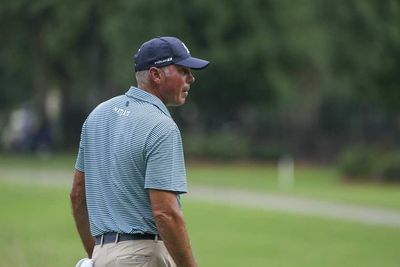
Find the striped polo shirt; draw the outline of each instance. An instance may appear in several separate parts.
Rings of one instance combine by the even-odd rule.
[[[182,144],[180,132],[166,107],[158,97],[132,86],[125,95],[120,95],[98,105],[91,113],[83,124],[78,155],[75,168],[85,173],[86,196],[91,232],[94,237],[108,232],[131,233],[158,233],[152,213],[148,189],[156,189],[177,192],[179,202],[179,194],[187,192],[186,176]]]

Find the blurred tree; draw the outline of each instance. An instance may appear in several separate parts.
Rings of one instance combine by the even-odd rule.
[[[319,2],[321,13],[321,20],[325,23],[326,31],[330,33],[329,38],[331,49],[328,59],[331,64],[330,70],[331,79],[335,81],[330,84],[336,88],[341,87],[357,93],[356,97],[375,101],[388,109],[400,110],[400,93],[398,86],[400,79],[398,72],[400,65],[400,1],[390,0],[384,3],[376,0],[365,1],[359,0],[351,1]]]
[[[0,32],[2,39],[0,46],[0,112],[4,113],[25,100],[32,99],[41,117],[45,117],[46,95],[53,89],[61,92],[61,119],[56,121],[60,130],[59,146],[76,146],[82,121],[91,109],[102,100],[124,92],[134,82],[133,55],[143,41],[159,35],[175,35],[186,41],[195,56],[207,58],[212,62],[207,71],[194,73],[200,82],[194,84],[188,104],[180,109],[173,110],[174,115],[185,131],[202,135],[214,131],[231,132],[235,136],[246,136],[259,155],[261,147],[272,147],[301,155],[323,153],[337,149],[355,139],[364,139],[366,129],[374,129],[376,139],[389,132],[394,136],[400,132],[397,126],[399,93],[397,89],[400,52],[400,13],[399,1],[391,0],[384,2],[372,0],[333,1],[302,0],[296,1],[257,0],[242,1],[236,0],[179,0],[173,1],[147,0],[83,1],[39,0],[32,2],[25,0],[14,0],[0,4]]]

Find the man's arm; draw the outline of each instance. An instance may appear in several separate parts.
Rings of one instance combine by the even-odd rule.
[[[94,245],[94,239],[91,235],[90,230],[88,214],[86,201],[85,184],[85,175],[83,172],[76,170],[75,172],[73,184],[70,196],[72,207],[73,214],[77,229],[85,249],[87,253],[89,258],[91,258],[93,253]]]
[[[178,267],[195,267],[197,266],[194,258],[192,252],[187,231],[186,230],[184,219],[178,204],[176,193],[172,192],[149,189],[153,215],[160,235],[165,244],[166,247]]]

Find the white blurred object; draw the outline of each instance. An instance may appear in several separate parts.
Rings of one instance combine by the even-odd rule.
[[[45,100],[45,109],[47,117],[53,122],[59,120],[61,113],[61,107],[62,105],[61,100],[62,96],[61,95],[61,90],[54,88],[47,93]]]
[[[87,258],[83,258],[85,259],[82,259],[77,263],[75,267],[94,267],[94,264],[92,260]]]
[[[39,125],[39,119],[37,115],[33,109],[30,104],[24,104],[17,109],[13,110],[10,114],[9,120],[8,124],[3,127],[5,129],[0,129],[2,132],[1,140],[5,148],[9,149],[16,148],[24,150],[29,148],[31,142],[34,134],[36,132]]]
[[[289,155],[284,155],[279,159],[278,166],[278,186],[280,190],[286,191],[292,189],[294,185],[294,179],[295,181],[294,174],[294,162],[293,158]]]

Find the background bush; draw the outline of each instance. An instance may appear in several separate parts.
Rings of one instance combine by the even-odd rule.
[[[392,182],[400,182],[400,150],[385,150],[372,147],[358,147],[356,148],[351,148],[343,153],[339,160],[339,166],[345,180],[354,181],[369,181]]]
[[[250,144],[249,140],[234,132],[226,130],[212,133],[208,135],[202,135],[194,134],[190,135],[185,135],[184,139],[185,145],[185,153],[188,158],[195,158],[199,159],[203,158],[223,160],[232,160],[243,159],[247,158],[250,154]]]
[[[196,143],[192,145],[192,153],[200,155],[210,151],[210,158],[226,157],[248,157],[268,159],[287,153],[300,160],[329,161],[336,159],[339,152],[350,144],[367,144],[400,146],[400,104],[399,76],[400,62],[400,0],[319,1],[315,0],[290,1],[256,0],[245,1],[233,0],[193,0],[179,1],[144,0],[86,1],[15,0],[2,2],[0,6],[0,85],[0,136],[11,136],[0,141],[0,150],[28,150],[42,147],[35,137],[45,132],[48,148],[60,150],[76,150],[83,121],[92,109],[103,100],[126,92],[130,85],[134,85],[132,57],[141,43],[155,36],[171,35],[177,36],[186,42],[194,56],[211,60],[208,70],[195,72],[196,81],[187,103],[172,113],[183,134],[196,134]],[[31,112],[37,119],[36,125],[26,122],[32,132],[25,141],[33,145],[20,147],[12,130],[25,128],[23,119],[16,128],[14,114],[22,111]],[[235,131],[226,131],[227,126]],[[238,135],[246,140],[240,141]]]

